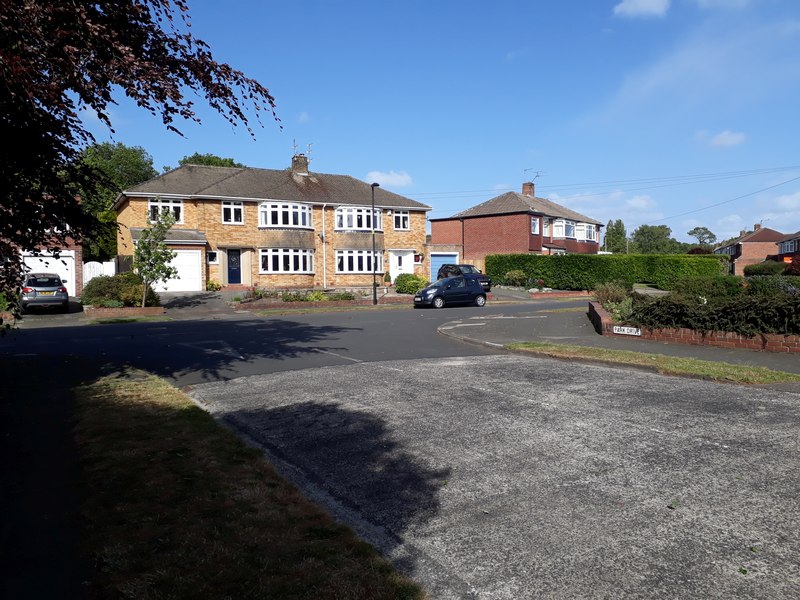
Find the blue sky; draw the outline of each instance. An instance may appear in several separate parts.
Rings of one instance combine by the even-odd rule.
[[[668,225],[678,240],[691,241],[685,233],[697,225],[708,227],[721,240],[757,223],[787,233],[800,230],[800,3],[796,0],[574,0],[557,2],[513,1],[328,1],[282,2],[189,0],[193,34],[207,42],[218,60],[225,61],[266,85],[275,96],[283,130],[266,118],[253,141],[242,127],[234,128],[198,100],[201,125],[179,125],[186,139],[166,131],[160,121],[123,100],[113,110],[114,136],[86,117],[99,141],[109,140],[145,147],[159,169],[195,152],[214,153],[259,168],[288,168],[294,142],[303,153],[311,143],[312,171],[352,175],[433,206],[430,218],[449,216],[535,178],[536,193],[598,220],[623,219],[630,234],[640,224]]]

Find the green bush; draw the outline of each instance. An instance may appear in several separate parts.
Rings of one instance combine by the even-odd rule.
[[[692,276],[712,276],[725,274],[728,264],[727,256],[717,255],[605,255],[583,254],[549,255],[519,254],[491,255],[486,257],[486,272],[493,280],[503,284],[507,273],[517,270],[524,271],[527,281],[542,279],[553,289],[570,290],[593,290],[599,284],[617,281],[631,287],[634,283],[649,283],[666,290],[672,289],[680,278]]]
[[[781,294],[795,295],[800,294],[800,278],[792,276],[756,276],[752,277],[748,277],[745,282],[747,293],[751,295],[759,295],[769,297]]]
[[[628,321],[632,317],[633,311],[633,299],[630,295],[618,301],[610,301],[603,305],[604,309],[610,314],[612,319],[616,322],[623,323]]]
[[[726,298],[738,296],[745,292],[745,282],[742,277],[727,275],[718,275],[720,276],[688,277],[678,279],[673,289],[675,294],[688,297],[702,297],[707,299],[707,301],[716,301]]]
[[[527,284],[528,278],[524,271],[519,269],[515,269],[510,271],[506,273],[503,279],[503,284],[513,286],[526,286]]]
[[[351,292],[339,292],[335,293],[328,294],[327,299],[333,301],[350,301],[355,300],[355,295]]]
[[[221,290],[222,286],[221,284],[215,281],[211,280],[209,280],[206,285],[206,289],[207,291],[211,291],[213,292]]]
[[[594,297],[602,306],[608,310],[607,305],[611,303],[620,303],[628,298],[630,289],[624,283],[618,282],[599,283],[594,290]]]
[[[744,271],[744,276],[771,276],[782,275],[786,269],[786,263],[769,260],[761,263],[745,266]]]
[[[84,287],[81,298],[83,305],[104,306],[141,306],[143,283],[141,277],[134,272],[130,271],[110,276],[98,276],[91,279]],[[145,306],[160,306],[160,297],[148,285]]]
[[[398,294],[414,294],[428,285],[428,281],[424,278],[413,274],[399,274],[395,281],[395,289]]]

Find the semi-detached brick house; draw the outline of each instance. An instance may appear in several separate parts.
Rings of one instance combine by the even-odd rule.
[[[739,237],[728,243],[714,249],[714,253],[726,255],[730,258],[730,274],[742,276],[746,266],[763,262],[767,257],[776,253],[777,245],[783,238],[784,234],[769,228],[764,228],[755,223],[753,232],[742,231]]]
[[[599,248],[601,222],[578,213],[549,200],[536,197],[533,182],[525,182],[522,187],[522,193],[508,192],[447,218],[431,219],[431,270],[434,276],[437,263],[455,261],[482,265],[486,256],[490,254],[524,253],[553,254],[573,253],[596,254]]]
[[[794,233],[788,234],[781,239],[777,245],[778,249],[776,255],[768,257],[771,259],[787,263],[791,263],[794,258],[800,256],[800,231]]]
[[[115,205],[119,223],[118,245],[121,262],[130,262],[136,241],[160,211],[171,210],[178,220],[170,231],[166,244],[178,254],[172,263],[179,269],[179,279],[171,280],[160,289],[171,291],[195,291],[204,289],[209,280],[225,286],[256,286],[264,288],[340,288],[371,287],[374,271],[380,284],[388,271],[393,280],[401,273],[422,273],[426,230],[426,214],[431,207],[348,176],[309,172],[307,156],[294,155],[290,169],[281,170],[185,165],[121,193]],[[372,215],[372,192],[376,211]],[[373,236],[376,253],[373,265]]]

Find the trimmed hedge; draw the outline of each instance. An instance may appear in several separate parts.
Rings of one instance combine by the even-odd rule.
[[[619,282],[631,286],[635,283],[649,283],[665,290],[671,290],[680,279],[687,277],[713,277],[725,274],[729,262],[727,256],[719,255],[605,255],[583,254],[549,255],[521,254],[488,255],[485,261],[487,274],[498,284],[507,285],[506,274],[513,271],[523,271],[529,283],[541,278],[547,287],[562,290],[591,290],[604,283]]]
[[[771,276],[782,275],[785,271],[787,267],[786,263],[769,260],[761,263],[745,266],[743,271],[745,276]]]
[[[121,307],[126,306],[130,307],[141,306],[143,281],[139,275],[133,272],[125,272],[110,276],[98,276],[93,278],[84,286],[81,298],[82,304],[100,307]],[[152,287],[148,286],[146,301],[146,306],[160,306],[160,297],[153,291]]]

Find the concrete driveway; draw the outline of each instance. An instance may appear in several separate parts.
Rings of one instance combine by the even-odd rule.
[[[255,376],[192,387],[193,398],[263,449],[283,473],[427,588],[432,598],[800,598],[800,452],[800,395],[662,376],[644,372],[516,356],[498,355],[366,363]]]

